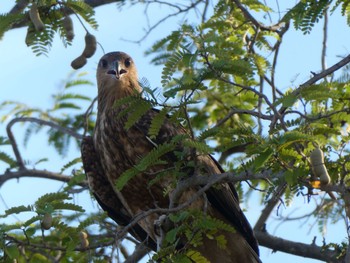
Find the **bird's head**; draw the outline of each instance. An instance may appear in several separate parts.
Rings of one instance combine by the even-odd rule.
[[[114,97],[116,99],[135,94],[135,90],[136,91],[140,92],[140,88],[138,82],[137,70],[133,60],[129,55],[123,52],[112,52],[104,55],[99,61],[96,75],[97,79],[99,95],[103,94],[105,95]]]

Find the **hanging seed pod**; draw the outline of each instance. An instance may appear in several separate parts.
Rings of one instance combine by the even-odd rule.
[[[79,236],[81,244],[81,248],[87,248],[89,245],[88,236],[86,232],[82,231],[79,234]]]
[[[74,37],[74,32],[72,19],[71,19],[69,15],[65,16],[62,22],[62,25],[66,32],[66,37],[68,41],[72,41]]]
[[[320,181],[322,185],[326,185],[330,183],[330,177],[328,173],[327,169],[324,163],[324,155],[322,150],[318,147],[311,152],[310,156],[310,160],[312,168],[314,175],[320,178]]]
[[[90,58],[95,53],[97,46],[97,42],[95,36],[87,32],[87,34],[85,36],[85,48],[82,54],[85,58]]]
[[[33,2],[29,12],[30,19],[34,25],[35,29],[38,31],[43,31],[45,27],[45,26],[40,17],[40,15],[38,11],[37,5],[34,3]]]
[[[53,219],[51,214],[47,213],[45,213],[43,218],[41,222],[41,225],[42,229],[47,230],[51,228],[52,227],[52,223]]]
[[[27,46],[31,46],[34,42],[35,38],[34,33],[35,32],[33,28],[34,27],[28,26],[27,30],[26,39],[25,37],[25,42]]]
[[[78,69],[84,66],[87,62],[86,56],[85,58],[83,55],[81,55],[75,59],[71,62],[71,65],[73,69]]]

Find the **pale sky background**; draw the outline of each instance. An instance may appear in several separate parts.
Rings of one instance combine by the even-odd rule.
[[[59,38],[56,38],[48,57],[36,57],[24,42],[26,28],[12,30],[6,34],[0,42],[0,103],[5,100],[13,100],[22,102],[35,107],[47,108],[53,103],[51,95],[61,89],[60,83],[73,71],[70,67],[71,61],[81,53],[84,47],[83,41],[85,32],[73,16],[75,31],[75,39],[72,47],[64,48]],[[180,18],[172,19],[161,25],[144,41],[138,45],[121,39],[137,40],[143,33],[143,28],[146,23],[144,16],[144,7],[139,5],[132,7],[125,6],[122,12],[118,10],[115,4],[96,8],[96,19],[100,25],[98,31],[91,30],[107,52],[120,50],[129,53],[134,59],[138,67],[139,77],[147,77],[152,88],[160,87],[161,73],[162,68],[150,65],[151,57],[144,57],[144,52],[157,40],[178,27]],[[310,76],[310,71],[318,72],[321,68],[321,55],[322,23],[319,23],[309,36],[291,30],[284,39],[276,73],[276,80],[280,89],[285,90],[291,86],[291,81],[296,86],[307,80]],[[314,224],[313,220],[298,220],[292,223],[282,224],[277,220],[280,215],[286,216],[291,215],[295,216],[312,207],[312,203],[308,204],[303,197],[298,197],[292,206],[281,209],[268,223],[267,230],[275,235],[296,241],[311,243],[314,236],[320,237],[317,224],[310,228]],[[0,215],[8,207],[31,204],[40,196],[46,193],[58,191],[63,184],[42,180],[23,179],[8,181],[0,190]],[[24,128],[20,124],[16,124],[15,135],[21,146],[23,158],[34,162],[45,157],[49,158],[50,162],[37,165],[38,169],[50,169],[58,172],[63,164],[80,155],[79,151],[72,146],[68,155],[63,161],[52,148],[46,145],[46,133],[42,132],[32,137],[25,149],[22,144]],[[350,32],[344,19],[337,14],[330,17],[327,57],[327,64],[330,66],[339,61],[338,55],[344,56],[349,54]],[[315,263],[320,261],[291,256],[280,252],[274,253],[268,249],[261,247],[261,257],[263,262],[278,263],[282,261],[289,262],[296,262]],[[326,242],[340,242],[346,239],[346,230],[342,221],[333,226],[328,226],[325,235]],[[256,195],[252,195],[249,200],[246,215],[253,226],[262,208]],[[96,53],[79,72],[87,71],[86,77],[95,83],[95,71],[98,60],[103,55],[103,51],[99,48]],[[87,193],[74,201],[86,209],[96,208],[96,204],[91,202]],[[150,20],[155,21],[165,13],[164,9],[155,5],[153,9],[149,9]],[[7,0],[2,0],[0,4],[0,14],[9,11],[15,1]],[[96,88],[92,86],[80,91],[92,97],[96,96]],[[0,135],[5,135],[5,125],[0,123]],[[0,174],[4,173],[4,166],[0,162]],[[319,237],[316,244],[321,245],[323,241]],[[8,217],[7,222],[15,219]],[[266,1],[272,4],[276,1]]]

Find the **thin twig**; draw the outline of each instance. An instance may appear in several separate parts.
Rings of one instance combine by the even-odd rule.
[[[232,0],[236,5],[242,12],[246,19],[252,22],[255,27],[261,30],[276,32],[277,32],[283,28],[285,24],[284,22],[278,22],[277,24],[269,26],[263,24],[257,21],[253,15],[245,8],[239,0]]]

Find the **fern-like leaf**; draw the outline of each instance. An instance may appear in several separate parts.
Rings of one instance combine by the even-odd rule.
[[[118,178],[116,182],[116,186],[118,190],[122,190],[124,186],[128,183],[128,181],[135,177],[138,174],[145,171],[151,166],[156,164],[163,163],[164,165],[164,161],[161,161],[160,158],[166,154],[174,150],[175,148],[175,144],[171,143],[167,143],[167,144],[158,145],[158,147],[153,149],[151,152],[149,152],[143,159],[142,158],[138,164],[122,173],[122,175]]]
[[[163,69],[161,78],[162,78],[161,82],[163,87],[166,87],[169,83],[173,74],[176,70],[177,68],[177,64],[181,61],[183,57],[183,53],[179,51],[175,52],[168,58],[168,59]]]
[[[44,207],[49,203],[51,203],[55,201],[57,202],[58,201],[70,200],[71,199],[68,195],[67,193],[59,192],[55,193],[49,193],[42,196],[38,198],[36,202],[35,201],[35,206],[38,207]]]
[[[0,152],[0,161],[1,161],[8,164],[11,168],[17,166],[17,163],[15,159],[14,159],[6,153],[1,151]]]
[[[28,212],[33,211],[33,207],[28,205],[28,206],[20,205],[22,206],[13,207],[4,211],[6,212],[4,214],[0,216],[1,217],[3,218],[9,216],[7,215],[18,214],[24,212]]]
[[[138,102],[133,108],[128,108],[129,112],[129,113],[125,126],[126,129],[130,129],[146,112],[152,108],[152,106],[150,102],[145,100],[139,100],[139,104]]]
[[[166,108],[162,108],[164,109],[160,110],[158,114],[153,118],[149,129],[148,134],[149,135],[151,139],[156,137],[158,134],[162,125],[163,125],[165,119],[166,119],[168,112]]]
[[[78,157],[70,161],[62,167],[60,173],[62,173],[66,170],[75,165],[79,163],[81,163],[81,159],[82,158]]]
[[[79,212],[85,212],[85,211],[81,206],[70,203],[58,202],[53,202],[51,204],[54,210],[69,210]]]

